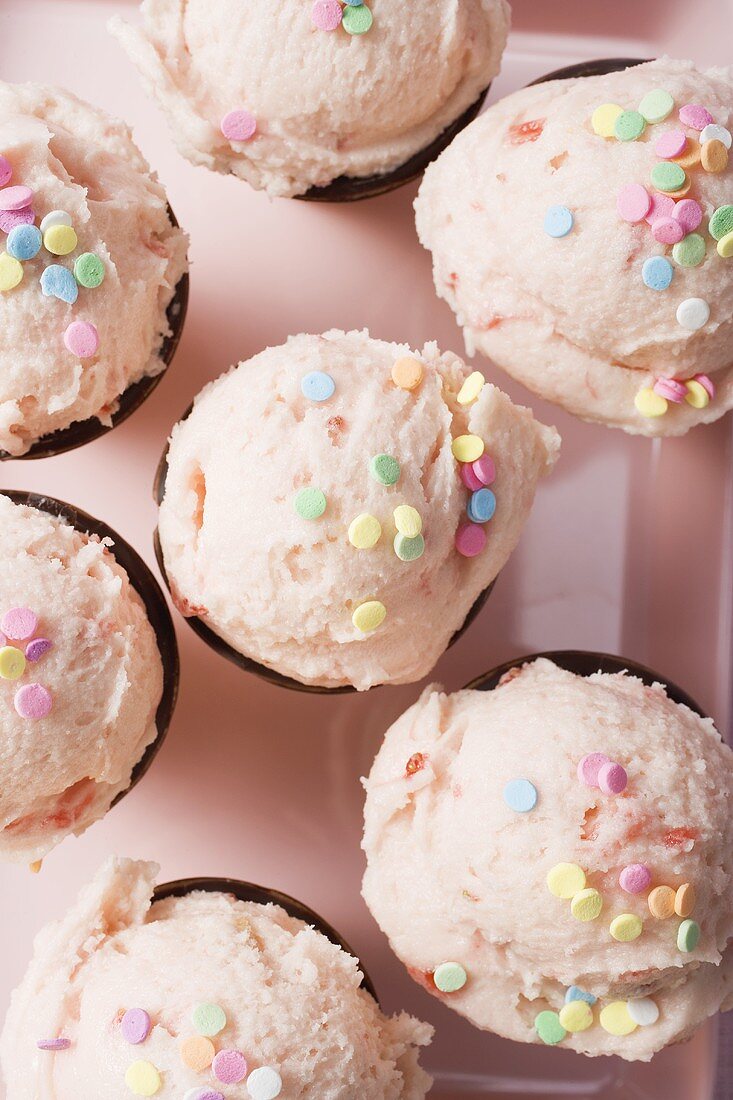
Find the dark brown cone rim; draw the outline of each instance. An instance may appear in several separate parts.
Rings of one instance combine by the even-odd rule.
[[[218,635],[198,616],[183,616],[184,620],[193,631],[216,652],[247,672],[252,673],[274,685],[298,692],[314,694],[349,694],[357,692],[352,685],[333,687],[303,684],[245,656],[231,646]],[[496,582],[496,577],[487,588],[481,592],[467,614],[462,626],[454,633],[446,648],[451,648],[462,636],[476,618],[491,594]],[[168,468],[167,460],[168,444],[162,455],[156,472],[153,493],[154,499],[159,507],[163,499]],[[157,525],[153,537],[155,555],[163,579],[170,593],[170,584],[167,576]],[[186,420],[193,409],[190,405],[180,420]],[[171,598],[176,602],[171,591]]]
[[[475,679],[466,685],[467,690],[491,691],[498,687],[502,678],[512,670],[542,658],[548,659],[561,668],[586,678],[598,672],[610,674],[627,672],[640,679],[647,687],[657,682],[663,685],[670,699],[676,703],[684,705],[703,718],[708,716],[691,696],[672,681],[641,664],[618,656],[590,651],[560,650],[531,654],[510,660]]]
[[[156,887],[153,896],[154,903],[172,897],[180,897],[195,891],[202,891],[231,894],[241,901],[265,905],[271,903],[280,906],[292,917],[313,927],[358,962],[362,975],[361,986],[379,1005],[379,1000],[372,981],[363,965],[349,945],[327,921],[303,903],[280,891],[237,880],[205,877],[184,879],[162,884]]]
[[[12,455],[5,451],[0,451],[0,461],[38,459],[52,457],[77,448],[106,434],[129,418],[146,400],[165,376],[179,345],[187,313],[190,281],[188,271],[179,280],[166,314],[171,333],[164,338],[159,355],[165,366],[157,375],[143,378],[129,386],[119,398],[118,409],[113,415],[111,425],[104,425],[95,417],[73,423],[67,427],[44,436],[35,442],[27,452],[21,455]],[[172,210],[168,207],[170,221],[176,228],[179,224]]]
[[[319,187],[313,187],[297,198],[303,201],[345,203],[373,198],[397,189],[419,178],[431,162],[437,158],[459,133],[476,118],[490,89],[490,83],[476,101],[456,120],[451,124],[429,145],[398,168],[389,173],[362,177],[341,176],[329,184]]]
[[[156,712],[157,737],[147,748],[133,769],[130,784],[126,790],[119,793],[113,802],[113,807],[134,788],[147,772],[164,741],[168,731],[177,699],[180,666],[173,622],[163,593],[153,574],[138,553],[113,529],[77,507],[54,498],[26,491],[0,489],[0,494],[8,497],[16,504],[26,505],[62,519],[80,533],[95,535],[101,539],[107,537],[114,541],[113,554],[116,561],[127,573],[131,584],[142,600],[149,620],[154,631],[163,666],[164,679],[162,696]]]
[[[530,83],[529,87],[556,80],[572,79],[592,76],[603,75],[633,67],[646,63],[653,59],[625,58],[612,58],[610,59],[598,59],[571,65],[555,70],[538,78]]]

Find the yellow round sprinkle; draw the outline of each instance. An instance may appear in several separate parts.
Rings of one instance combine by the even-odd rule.
[[[720,256],[725,259],[733,257],[733,230],[719,240],[717,246],[717,250]]]
[[[667,400],[663,397],[655,393],[651,386],[638,391],[635,398],[635,406],[638,412],[643,416],[649,418],[658,417],[663,415],[667,412],[668,406]]]
[[[408,538],[415,538],[422,532],[422,520],[418,511],[413,507],[406,505],[399,505],[394,511],[394,520],[398,532]]]
[[[9,680],[16,680],[22,676],[26,666],[26,660],[22,651],[12,646],[5,646],[0,649],[0,677]]]
[[[694,886],[689,883],[684,883],[676,890],[674,909],[675,913],[682,918],[686,918],[690,916],[694,909],[696,901],[696,896]]]
[[[574,918],[580,921],[585,922],[591,921],[597,919],[601,912],[603,907],[603,901],[602,897],[598,891],[592,888],[587,888],[576,893],[573,897],[571,903],[571,912]]]
[[[376,517],[366,512],[357,516],[350,524],[348,530],[348,540],[356,549],[372,549],[380,539],[382,530],[381,525]]]
[[[639,916],[627,912],[616,917],[611,921],[610,928],[610,933],[613,938],[620,942],[630,942],[636,939],[640,936],[643,929],[643,922]]]
[[[23,280],[23,268],[21,263],[16,259],[5,252],[0,253],[0,293],[14,289]]]
[[[472,462],[478,459],[484,453],[485,447],[483,440],[479,437],[474,435],[462,435],[455,438],[452,443],[452,451],[455,458],[462,463]]]
[[[394,383],[398,387],[409,391],[417,388],[422,380],[423,376],[423,366],[421,362],[413,357],[402,357],[395,362],[392,368],[391,376]]]
[[[628,1010],[627,1003],[622,1001],[616,1001],[605,1006],[600,1013],[600,1024],[610,1034],[616,1036],[624,1036],[632,1033],[637,1027]]]
[[[704,408],[709,404],[710,398],[708,391],[696,380],[692,379],[685,383],[687,391],[685,398],[686,402],[695,408],[700,409]]]
[[[585,1000],[576,1000],[565,1004],[559,1013],[559,1020],[565,1030],[572,1033],[583,1031],[590,1027],[593,1022],[593,1013],[590,1005]]]
[[[669,886],[662,885],[657,887],[652,890],[647,899],[650,912],[656,919],[668,919],[674,914],[675,896],[675,891]]]
[[[591,124],[595,133],[605,138],[611,138],[615,136],[615,123],[618,117],[623,113],[623,109],[615,104],[607,103],[598,107],[593,113],[591,120]]]
[[[49,227],[44,234],[43,241],[45,249],[55,255],[62,256],[67,255],[73,251],[77,247],[78,241],[77,235],[72,226],[58,224]]]
[[[464,405],[470,404],[477,399],[485,384],[485,378],[481,372],[475,371],[465,380],[457,396],[457,400],[459,404]]]
[[[585,871],[575,863],[558,863],[548,871],[546,880],[548,888],[554,896],[567,900],[571,898],[584,888],[586,881]]]
[[[364,603],[355,609],[352,616],[352,623],[361,633],[370,633],[379,627],[385,619],[387,613],[384,605],[380,601],[372,600]]]
[[[182,1042],[179,1049],[181,1059],[186,1066],[194,1071],[199,1073],[206,1069],[212,1064],[216,1051],[211,1039],[203,1036],[191,1036]]]
[[[125,1074],[125,1081],[129,1089],[137,1096],[150,1097],[160,1090],[162,1082],[160,1075],[156,1067],[148,1061],[141,1060],[133,1063],[129,1066]]]

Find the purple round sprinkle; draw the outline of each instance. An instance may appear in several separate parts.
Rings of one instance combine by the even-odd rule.
[[[71,1047],[71,1041],[66,1038],[59,1037],[54,1039],[42,1039],[37,1041],[37,1048],[41,1050],[52,1051],[58,1051],[65,1050]]]
[[[603,793],[610,794],[619,794],[626,788],[628,780],[627,774],[624,768],[620,764],[610,761],[602,766],[598,774],[598,785]]]
[[[145,1010],[138,1008],[132,1008],[125,1012],[120,1023],[122,1035],[127,1042],[134,1045],[144,1042],[151,1030],[151,1020],[149,1015]]]
[[[233,1050],[221,1050],[216,1055],[212,1064],[212,1068],[215,1078],[225,1084],[236,1084],[244,1080],[247,1074],[247,1061],[241,1052]]]
[[[38,660],[53,647],[53,643],[49,640],[44,638],[38,638],[29,643],[25,650],[26,659],[30,662],[34,662]]]
[[[17,226],[33,224],[35,220],[35,212],[30,206],[23,209],[14,211],[0,211],[0,231],[8,233]]]
[[[216,1090],[205,1087],[199,1087],[188,1091],[184,1096],[182,1100],[225,1100],[223,1094]]]

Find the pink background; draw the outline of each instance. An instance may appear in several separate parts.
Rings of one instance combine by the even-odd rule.
[[[615,1059],[588,1060],[560,1050],[521,1047],[474,1030],[409,982],[360,901],[361,776],[367,771],[386,726],[416,698],[421,686],[376,690],[365,696],[327,698],[290,694],[245,674],[211,652],[176,618],[183,665],[181,695],[169,739],[147,779],[104,822],[55,851],[37,877],[21,867],[0,867],[0,1013],[25,967],[35,930],[63,910],[108,853],[159,860],[162,880],[198,874],[227,875],[278,887],[305,900],[335,924],[365,961],[388,1010],[404,1006],[439,1027],[426,1063],[436,1074],[435,1098],[544,1096],[688,1100],[710,1098],[715,1029],[709,1026],[691,1043],[658,1056],[652,1066],[630,1067]],[[177,156],[158,111],[146,100],[132,68],[105,30],[105,18],[118,10],[135,17],[135,4],[105,0],[3,0],[0,4],[0,71],[5,79],[60,83],[130,121],[142,148],[168,188],[171,205],[192,238],[191,307],[182,346],[167,377],[146,405],[116,432],[74,453],[45,461],[5,463],[3,487],[39,490],[71,501],[115,526],[154,566],[152,478],[170,427],[204,383],[234,363],[297,332],[368,326],[374,335],[420,344],[428,338],[461,352],[461,338],[451,313],[433,294],[429,257],[416,243],[411,212],[415,186],[361,205],[325,206],[267,199],[238,182],[194,169]],[[727,730],[729,717],[733,587],[730,418],[678,440],[649,442],[574,421],[489,370],[490,376],[564,434],[564,456],[555,474],[543,485],[524,538],[479,620],[439,665],[434,676],[452,690],[508,657],[545,648],[580,647],[624,653],[679,681]],[[594,57],[670,53],[708,63],[727,63],[733,25],[730,0],[591,3],[517,0],[511,45],[493,99],[562,64]]]

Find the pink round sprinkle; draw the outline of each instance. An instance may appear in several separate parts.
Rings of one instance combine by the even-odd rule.
[[[214,1076],[224,1084],[237,1084],[247,1076],[247,1061],[241,1052],[233,1050],[221,1050],[215,1056],[212,1065]]]
[[[610,794],[619,794],[626,788],[628,780],[627,774],[624,768],[620,764],[610,761],[602,766],[598,774],[598,785],[603,793]]]
[[[31,206],[15,211],[0,211],[0,230],[5,233],[9,233],[14,228],[19,225],[33,224],[35,220],[35,213]]]
[[[705,374],[696,374],[694,378],[707,392],[712,400],[715,396],[715,386],[712,380]]]
[[[43,656],[53,647],[53,643],[49,640],[44,638],[33,639],[26,647],[25,652],[26,660],[30,662],[36,662]]]
[[[637,223],[642,221],[648,214],[651,204],[651,197],[645,188],[639,184],[633,183],[625,186],[619,191],[617,198],[617,210],[620,217],[630,223]]]
[[[69,351],[81,359],[92,358],[99,349],[99,338],[98,331],[95,325],[89,322],[81,321],[73,321],[67,328],[64,334],[64,344]]]
[[[132,1045],[137,1045],[145,1041],[151,1031],[151,1020],[149,1015],[145,1010],[138,1008],[132,1008],[125,1012],[120,1023],[120,1029],[125,1040]]]
[[[71,1046],[71,1041],[66,1038],[59,1037],[54,1039],[42,1039],[37,1041],[36,1045],[39,1050],[56,1051],[69,1049]]]
[[[9,211],[14,211],[23,209],[29,206],[33,197],[33,191],[29,188],[23,185],[18,185],[0,189],[0,210]]]
[[[680,222],[673,217],[659,217],[652,224],[651,228],[654,239],[661,243],[668,244],[676,244],[685,236],[685,232]]]
[[[473,492],[477,491],[484,487],[483,483],[478,477],[474,471],[471,463],[466,463],[461,465],[460,470],[460,475],[464,485]]]
[[[655,151],[658,156],[663,159],[671,159],[681,154],[684,150],[687,143],[687,137],[683,130],[679,129],[673,129],[662,134],[657,140],[655,144]]]
[[[651,203],[649,211],[645,219],[651,226],[657,218],[671,216],[675,206],[675,202],[671,197],[655,191],[651,196]]]
[[[0,187],[5,187],[9,182],[12,177],[12,166],[6,157],[0,155]]]
[[[708,110],[701,105],[697,104],[687,104],[680,109],[679,114],[680,120],[685,125],[697,131],[702,131],[708,125],[713,124],[714,120]]]
[[[577,775],[579,780],[588,787],[598,787],[598,775],[601,767],[610,762],[609,758],[605,754],[596,752],[584,756],[579,762],[577,768]]]
[[[0,628],[7,637],[16,640],[24,640],[32,637],[38,627],[38,620],[36,614],[27,607],[17,607],[6,612],[0,621]]]
[[[672,378],[663,377],[656,380],[653,387],[654,392],[658,395],[666,399],[675,403],[683,403],[686,397],[687,393],[686,385]]]
[[[623,868],[619,876],[619,885],[625,892],[636,895],[644,892],[650,886],[652,878],[651,873],[645,865],[641,864],[630,864]]]
[[[311,15],[313,24],[319,29],[325,31],[334,31],[338,28],[342,21],[342,9],[338,0],[316,0],[312,8]]]
[[[257,121],[255,117],[250,111],[243,109],[230,111],[222,118],[220,126],[222,134],[230,141],[244,142],[250,140],[255,134],[257,130]]]
[[[33,683],[22,686],[16,693],[14,699],[14,705],[17,712],[21,717],[34,720],[46,717],[52,709],[52,696],[41,684]]]
[[[476,524],[466,524],[459,527],[455,537],[455,546],[458,552],[462,555],[469,558],[476,556],[483,550],[487,540],[487,536],[483,527]]]
[[[680,223],[684,230],[685,234],[692,232],[697,229],[702,220],[703,212],[699,203],[691,199],[683,199],[676,203],[672,215]]]
[[[483,486],[488,486],[492,484],[496,477],[496,472],[494,460],[488,454],[484,454],[478,459],[473,462],[472,466],[475,474],[481,482]]]

